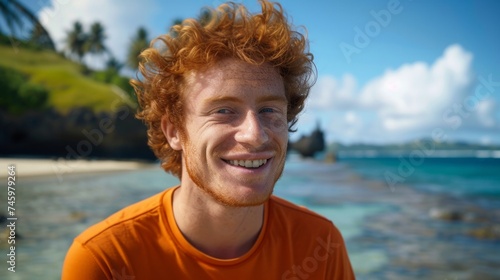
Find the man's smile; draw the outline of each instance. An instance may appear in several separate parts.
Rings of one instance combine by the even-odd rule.
[[[258,168],[266,164],[268,160],[269,159],[259,159],[255,160],[224,160],[225,162],[230,164],[230,165],[248,168]]]

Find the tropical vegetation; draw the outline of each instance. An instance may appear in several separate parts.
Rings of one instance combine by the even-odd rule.
[[[25,24],[28,23],[32,26],[29,32],[29,40],[38,46],[56,51],[54,42],[48,32],[43,26],[35,15],[25,6],[20,1],[14,0],[0,0],[0,14],[3,18],[8,28],[0,26],[0,33],[7,34],[7,31],[10,32],[10,39],[12,40],[11,44],[16,45],[17,41],[14,39],[24,35],[23,32],[25,32]]]
[[[0,83],[2,86],[2,95],[0,95],[0,108],[12,113],[17,114],[26,110],[42,108],[47,105],[48,91],[44,86],[29,81],[28,77],[20,72],[15,70],[0,66]]]
[[[137,69],[139,64],[139,54],[145,49],[149,46],[148,32],[147,31],[144,27],[140,27],[137,31],[132,40],[129,50],[127,58],[127,65],[132,69]]]
[[[129,83],[129,77],[122,75],[124,68],[128,68],[128,72],[137,70],[139,63],[139,54],[149,46],[150,38],[147,30],[143,27],[139,27],[131,38],[126,57],[123,61],[118,60],[106,45],[107,36],[105,27],[99,22],[95,22],[86,27],[81,21],[75,21],[66,31],[62,49],[58,52],[51,36],[33,13],[19,0],[0,0],[0,83],[4,89],[0,98],[0,109],[17,114],[30,110],[41,109],[52,107],[61,112],[67,111],[74,107],[85,106],[95,111],[106,110],[117,96],[132,107],[136,108],[137,104],[133,89]],[[103,69],[91,69],[91,64],[93,57],[105,61]],[[182,23],[180,19],[175,19],[172,24]]]

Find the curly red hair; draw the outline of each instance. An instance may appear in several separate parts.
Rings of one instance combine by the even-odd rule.
[[[192,71],[200,71],[208,68],[224,58],[236,58],[255,65],[267,63],[276,68],[283,78],[288,105],[287,119],[290,132],[298,119],[297,115],[303,110],[305,100],[314,81],[314,66],[312,54],[308,52],[308,44],[304,35],[292,29],[280,4],[261,0],[262,14],[251,14],[243,5],[232,3],[223,4],[216,9],[206,9],[199,20],[191,19],[184,20],[181,24],[173,26],[170,33],[163,35],[152,41],[150,47],[141,53],[139,69],[144,79],[130,81],[135,89],[141,109],[137,114],[138,118],[143,120],[148,127],[148,144],[156,155],[162,162],[162,168],[180,178],[182,170],[182,152],[171,148],[161,129],[161,118],[166,115],[169,121],[183,132],[183,89],[187,75]],[[157,43],[164,43],[160,47]]]

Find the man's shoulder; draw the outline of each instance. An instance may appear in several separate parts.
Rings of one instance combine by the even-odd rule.
[[[270,197],[270,204],[271,210],[274,215],[286,215],[287,220],[292,219],[311,223],[315,223],[324,224],[327,226],[332,225],[332,221],[325,217],[315,212],[314,212],[303,206],[300,206],[293,203],[282,198],[275,196]]]
[[[327,240],[332,237],[334,242],[343,244],[343,238],[339,230],[334,223],[334,222],[318,213],[314,212],[303,206],[299,206],[293,203],[278,197],[272,196],[269,203],[269,225],[271,234],[282,237],[287,235],[295,241],[300,239],[304,242],[308,241],[315,243],[319,237],[322,240]]]
[[[151,220],[151,222],[158,221],[160,213],[159,209],[162,204],[162,198],[168,190],[149,197],[126,207],[113,214],[101,221],[89,227],[75,238],[81,243],[84,244],[96,239],[106,238],[111,235],[118,237],[126,233],[130,228],[130,226]]]

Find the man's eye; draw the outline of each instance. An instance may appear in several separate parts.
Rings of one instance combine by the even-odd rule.
[[[231,110],[227,109],[221,109],[217,110],[217,113],[220,114],[230,114],[232,113]]]
[[[264,108],[259,111],[262,113],[272,113],[276,111],[272,108]]]

